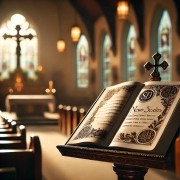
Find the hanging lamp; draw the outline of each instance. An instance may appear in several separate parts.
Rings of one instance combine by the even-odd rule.
[[[76,24],[72,26],[71,29],[71,37],[73,42],[78,42],[80,37],[81,31],[80,27]]]
[[[65,41],[61,38],[57,41],[57,48],[58,52],[64,52],[65,48]],[[62,27],[61,18],[61,11],[60,6],[61,8],[62,4],[58,5],[60,4],[57,5],[58,9],[58,13],[59,21],[60,30],[60,34],[62,37],[62,30],[61,25]]]
[[[119,19],[127,19],[128,14],[129,10],[129,5],[128,0],[120,0],[117,4],[117,14]]]
[[[58,52],[64,52],[65,48],[65,41],[62,39],[61,39],[57,41],[57,48]]]
[[[81,30],[79,25],[77,23],[77,16],[76,18],[77,15],[75,11],[75,23],[71,28],[71,37],[73,42],[78,42],[81,34]]]

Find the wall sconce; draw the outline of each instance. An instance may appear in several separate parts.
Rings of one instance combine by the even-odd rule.
[[[128,14],[129,10],[129,7],[128,0],[120,0],[117,5],[117,14],[119,19],[127,19]]]
[[[57,43],[57,48],[58,52],[64,52],[65,48],[65,41],[61,39],[62,40],[58,40]]]

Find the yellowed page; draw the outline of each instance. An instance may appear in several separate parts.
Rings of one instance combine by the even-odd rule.
[[[106,88],[105,90],[94,106],[72,136],[69,141],[68,144],[74,144],[86,142],[93,142],[100,143],[97,145],[108,145],[108,144],[112,139],[112,135],[114,135],[118,127],[117,126],[121,123],[128,111],[128,108],[130,108],[130,104],[132,104],[131,99],[133,100],[133,97],[130,98],[131,95],[134,95],[134,100],[137,95],[137,91],[138,87],[142,86],[142,84],[137,82],[127,82]],[[126,112],[124,108],[124,107],[127,107]],[[140,90],[139,88],[138,93]],[[127,104],[128,101],[128,106]]]
[[[114,138],[110,146],[116,146],[133,149],[146,150],[153,150],[157,144],[175,109],[175,108],[178,103],[180,96],[180,82],[161,82],[149,82],[145,83],[145,87],[141,91],[130,110]]]

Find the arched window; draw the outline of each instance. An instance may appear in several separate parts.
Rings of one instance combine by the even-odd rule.
[[[85,35],[81,35],[81,36],[77,45],[77,51],[76,49],[77,57],[77,87],[81,88],[85,88],[88,87],[88,82],[89,84],[88,77],[88,62],[89,64],[88,59],[88,43],[86,38]]]
[[[38,41],[36,36],[36,32],[26,20],[25,17],[20,14],[15,14],[6,23],[2,24],[0,31],[0,70],[1,74],[0,76],[1,80],[10,78],[10,73],[12,73],[17,67],[17,60],[18,56],[20,59],[20,68],[26,73],[27,73],[28,78],[32,79],[36,79],[36,72],[38,68]],[[20,58],[19,56],[17,52],[19,51],[17,50],[16,49],[19,42],[20,48],[20,54],[21,52]]]
[[[166,81],[170,81],[171,79],[171,21],[168,12],[165,10],[162,15],[158,29],[158,50],[159,52],[162,56],[162,60],[166,60],[167,61],[169,65],[167,69],[165,70],[160,70],[160,72],[162,80]]]
[[[136,69],[135,62],[136,55],[135,51],[136,39],[136,35],[135,30],[133,25],[131,25],[129,29],[128,35],[127,38],[127,80],[131,80],[132,81],[136,80],[135,69]]]
[[[105,35],[103,43],[103,86],[106,87],[111,85],[111,76],[110,61],[110,53],[111,41],[109,35]]]

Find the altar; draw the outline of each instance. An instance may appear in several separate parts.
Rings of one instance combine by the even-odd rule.
[[[15,113],[19,116],[26,115],[44,115],[42,114],[46,111],[53,113],[55,110],[55,97],[52,95],[7,95],[5,102],[6,111],[9,112],[17,112]]]

